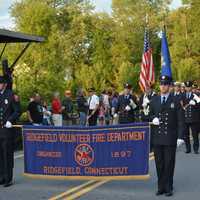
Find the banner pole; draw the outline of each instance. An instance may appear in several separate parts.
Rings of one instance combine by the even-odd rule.
[[[12,125],[12,128],[23,128],[23,125]]]

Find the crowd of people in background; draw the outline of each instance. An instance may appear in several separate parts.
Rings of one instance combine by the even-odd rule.
[[[43,125],[66,126],[76,125],[85,126],[93,126],[97,125],[101,126],[135,122],[148,121],[149,108],[149,104],[152,97],[156,95],[156,92],[150,87],[146,88],[146,91],[140,95],[137,95],[133,90],[130,84],[124,84],[124,90],[120,93],[113,90],[105,90],[98,96],[94,88],[90,88],[87,92],[87,96],[83,89],[80,89],[75,97],[72,94],[70,90],[66,90],[63,97],[57,92],[52,95],[53,97],[51,102],[48,106],[46,101],[42,100],[41,96],[37,94],[30,98],[30,102],[27,109],[27,113],[29,122],[33,125]],[[185,84],[176,82],[171,87],[171,92],[178,96],[181,101],[181,94],[186,93],[187,88]],[[199,94],[200,92],[197,85],[193,84],[194,85],[190,85],[191,89],[195,94]]]
[[[60,93],[56,92],[52,95],[53,97],[51,103],[47,106],[47,102],[42,100],[42,98],[39,94],[35,94],[30,100],[29,104],[27,108],[27,113],[28,119],[30,124],[35,125],[45,125],[64,126],[79,125],[83,126],[90,125],[106,125],[117,124],[117,120],[113,116],[118,102],[118,98],[119,94],[116,92],[104,91],[98,96],[95,91],[93,87],[88,90],[88,97],[82,89],[78,91],[76,97],[73,98],[70,90],[66,90],[62,99]]]

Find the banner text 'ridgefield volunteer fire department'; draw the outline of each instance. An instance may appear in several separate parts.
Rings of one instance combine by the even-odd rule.
[[[43,176],[55,178],[63,178],[96,179],[100,178],[123,179],[133,178],[134,179],[143,179],[148,178],[149,146],[149,138],[150,128],[148,123],[135,123],[131,124],[101,127],[70,127],[24,126],[23,129],[24,151],[25,174],[30,176]]]

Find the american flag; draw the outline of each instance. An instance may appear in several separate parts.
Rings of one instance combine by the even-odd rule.
[[[142,58],[141,69],[139,83],[141,90],[144,92],[147,86],[149,86],[155,82],[155,77],[154,66],[153,62],[152,49],[150,48],[149,35],[148,29],[146,27],[145,31],[144,40],[144,50]]]

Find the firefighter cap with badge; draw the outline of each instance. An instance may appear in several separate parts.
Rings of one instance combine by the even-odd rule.
[[[172,78],[168,76],[164,75],[161,75],[160,78],[160,85],[171,85],[172,81]]]

